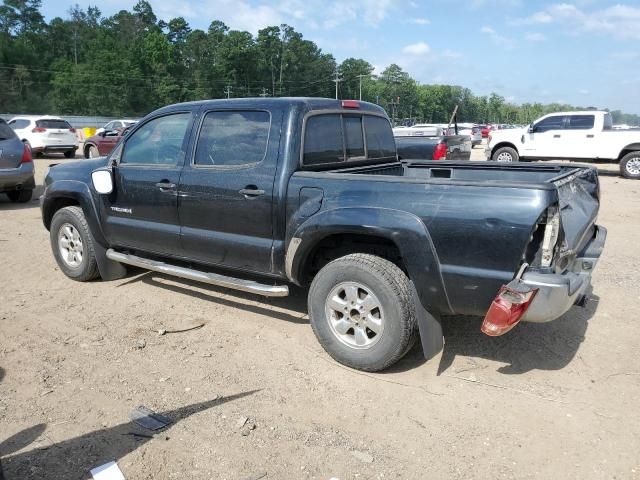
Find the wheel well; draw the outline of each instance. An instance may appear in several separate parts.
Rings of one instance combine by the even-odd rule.
[[[86,156],[88,154],[89,150],[92,146],[96,146],[91,143],[85,143],[83,148],[83,152],[85,155]]]
[[[628,146],[624,147],[620,154],[618,158],[618,160],[620,160],[626,155],[632,152],[636,151],[640,151],[640,143],[633,143],[635,144],[626,145]]]
[[[501,142],[492,148],[491,155],[490,159],[491,158],[492,158],[494,154],[499,148],[508,147],[513,148],[518,154],[519,156],[519,152],[517,148],[514,144],[507,142]]]
[[[47,229],[49,229],[51,224],[52,219],[56,212],[61,209],[70,206],[80,206],[79,202],[71,198],[61,197],[53,200],[47,209],[44,218],[44,222]]]
[[[307,255],[300,273],[299,279],[302,284],[309,284],[317,272],[330,262],[336,259],[350,254],[359,253],[366,253],[378,256],[386,259],[395,264],[406,273],[406,271],[400,251],[396,244],[386,238],[359,234],[335,234],[323,238]]]

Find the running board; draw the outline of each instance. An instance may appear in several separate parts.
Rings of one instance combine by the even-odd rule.
[[[157,272],[201,282],[269,297],[281,297],[288,296],[289,292],[288,286],[284,285],[268,285],[249,280],[242,279],[171,265],[164,262],[142,258],[134,255],[121,253],[109,248],[105,255],[111,260],[130,265]]]

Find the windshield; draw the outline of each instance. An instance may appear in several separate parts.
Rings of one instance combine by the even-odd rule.
[[[2,140],[6,140],[16,138],[16,136],[14,132],[7,124],[4,120],[0,120],[0,141]]]

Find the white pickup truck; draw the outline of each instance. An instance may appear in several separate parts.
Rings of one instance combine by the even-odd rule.
[[[640,179],[640,130],[617,131],[612,129],[612,117],[607,111],[576,111],[551,113],[540,118],[524,129],[512,129],[491,131],[486,151],[487,158],[495,161],[512,162],[522,160],[541,160],[545,159],[619,162],[621,174],[627,178]]]

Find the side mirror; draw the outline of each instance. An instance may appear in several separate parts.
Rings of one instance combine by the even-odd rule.
[[[113,180],[112,171],[107,168],[101,168],[93,171],[91,175],[92,181],[93,186],[97,193],[102,194],[108,194],[112,193],[113,189]]]
[[[99,131],[98,136],[103,137],[105,137],[106,133],[106,130],[104,130],[100,132]]]
[[[534,133],[534,127],[533,123],[531,124],[530,124],[527,131],[529,132],[527,133]]]

